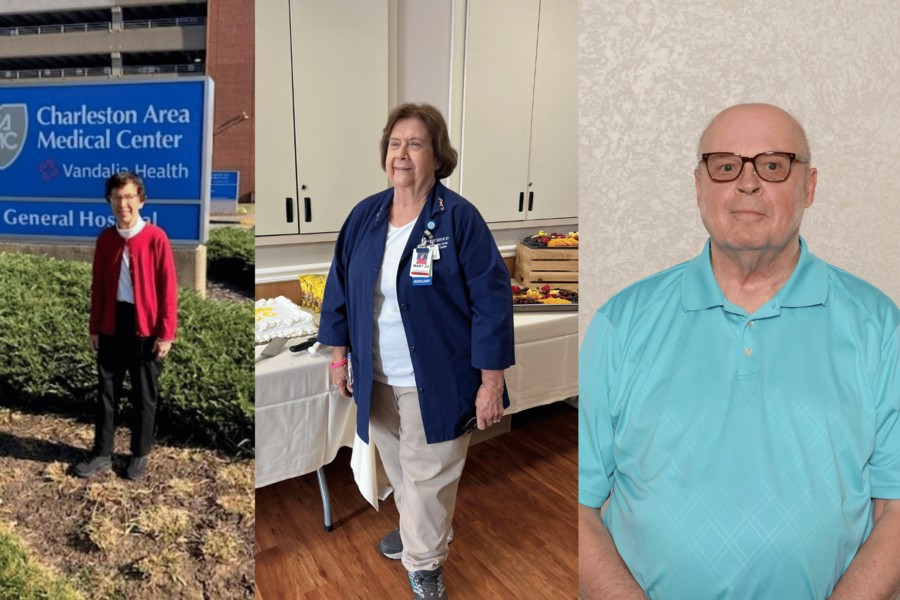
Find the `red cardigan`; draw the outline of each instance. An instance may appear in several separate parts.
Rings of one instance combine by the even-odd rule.
[[[127,240],[117,233],[115,226],[105,229],[98,237],[94,254],[91,293],[90,334],[115,335],[117,290],[124,248],[128,246],[130,258],[132,284],[134,293],[136,318],[136,334],[141,337],[155,336],[164,341],[174,340],[177,321],[177,281],[173,254],[168,238],[162,229],[147,223],[140,233]]]

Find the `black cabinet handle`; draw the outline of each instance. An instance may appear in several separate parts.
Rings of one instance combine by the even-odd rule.
[[[312,218],[311,213],[311,198],[305,196],[304,200],[305,212],[305,222],[311,222]]]
[[[524,196],[524,192],[520,192],[519,199],[519,209],[518,207],[519,212],[522,212],[523,210]]]
[[[532,211],[533,205],[533,199],[534,191],[530,192],[529,191],[528,210],[529,212]]]
[[[288,223],[293,223],[293,203],[292,198],[286,198],[286,219]]]

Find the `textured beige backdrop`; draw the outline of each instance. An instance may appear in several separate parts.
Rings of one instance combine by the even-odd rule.
[[[580,95],[579,102],[580,294],[580,330],[583,336],[595,311],[614,294],[635,281],[697,255],[708,237],[698,215],[693,179],[699,135],[710,119],[721,109],[740,102],[770,102],[791,111],[807,129],[814,165],[819,171],[816,200],[805,216],[801,231],[815,255],[874,284],[900,303],[900,192],[900,45],[900,5],[885,1],[859,2],[781,0],[776,3],[711,0],[616,2],[609,0],[581,0],[579,29]]]

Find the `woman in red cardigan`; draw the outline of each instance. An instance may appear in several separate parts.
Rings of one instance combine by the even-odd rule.
[[[158,397],[158,380],[163,360],[170,350],[175,337],[177,314],[177,284],[173,253],[168,239],[163,230],[143,220],[139,213],[146,200],[145,188],[140,177],[134,173],[122,172],[110,177],[105,183],[105,195],[117,220],[117,225],[103,230],[97,240],[93,264],[89,342],[97,352],[98,376],[98,407],[92,459],[76,465],[77,475],[87,477],[111,467],[116,399],[121,396],[125,373],[129,372],[132,386],[131,459],[125,474],[134,481],[144,476],[153,439],[154,421]]]

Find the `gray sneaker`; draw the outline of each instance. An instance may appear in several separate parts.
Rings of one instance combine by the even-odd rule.
[[[88,461],[80,463],[75,466],[75,471],[78,476],[84,478],[88,478],[101,471],[110,469],[112,465],[110,456],[97,456],[95,455]]]
[[[378,547],[380,552],[386,557],[390,559],[397,560],[401,559],[403,547],[399,529],[398,527],[388,533],[380,542]]]
[[[447,600],[448,598],[443,582],[442,575],[442,566],[434,570],[430,571],[425,571],[409,572],[409,577],[412,587],[414,600]]]
[[[149,459],[148,455],[138,457],[132,457],[127,468],[126,473],[127,478],[131,480],[138,480],[144,477],[148,464]]]
[[[396,528],[388,533],[381,541],[378,546],[381,553],[389,559],[398,560],[402,557],[403,546],[399,528]],[[452,526],[447,539],[448,544],[452,541],[453,537]]]

